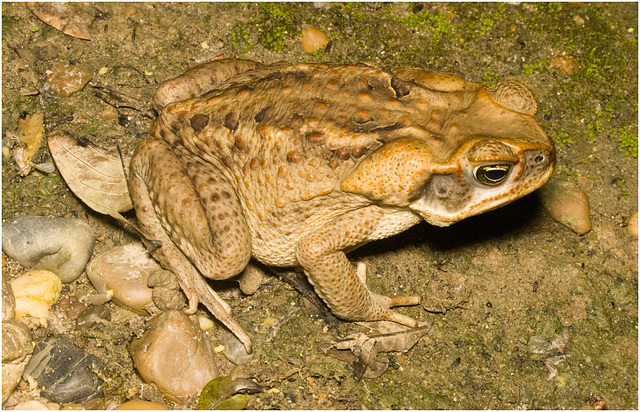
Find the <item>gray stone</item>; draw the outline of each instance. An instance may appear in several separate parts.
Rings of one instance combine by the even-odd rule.
[[[52,219],[41,216],[20,216],[8,220],[3,224],[2,237],[2,249],[10,257],[17,260],[23,267],[48,270],[55,273],[65,283],[70,283],[76,279],[82,274],[94,248],[95,238],[93,230],[86,222],[78,219],[66,218]]]

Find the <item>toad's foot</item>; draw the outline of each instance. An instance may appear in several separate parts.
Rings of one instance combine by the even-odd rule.
[[[422,299],[418,296],[403,296],[389,297],[381,295],[372,294],[373,299],[379,302],[375,304],[383,308],[389,308],[399,306],[410,306],[419,304]],[[390,316],[383,320],[388,320],[408,326],[413,327],[417,326],[417,322],[413,319],[409,317],[390,310],[388,310],[386,316]],[[356,267],[356,274],[363,284],[366,284],[367,270],[367,265],[363,262],[357,262]]]
[[[200,302],[204,304],[211,313],[237,337],[244,346],[247,353],[250,354],[253,352],[251,341],[249,337],[240,325],[233,319],[229,305],[223,300],[219,296],[209,285],[204,278],[198,276],[195,280],[195,284]]]

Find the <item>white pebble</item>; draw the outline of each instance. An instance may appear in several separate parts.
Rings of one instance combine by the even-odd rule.
[[[48,316],[50,307],[59,299],[62,286],[61,280],[55,273],[44,270],[28,271],[19,277],[11,280],[11,284],[15,298],[16,306],[16,318],[21,319],[28,315],[35,318],[38,318],[41,324],[45,323]]]

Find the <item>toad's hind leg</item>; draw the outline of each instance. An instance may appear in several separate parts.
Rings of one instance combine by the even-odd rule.
[[[129,183],[129,189],[141,229],[150,240],[160,240],[161,246],[151,251],[155,258],[164,266],[176,275],[189,301],[188,313],[194,313],[200,300],[215,317],[231,330],[250,352],[251,344],[247,335],[231,316],[229,306],[211,288],[202,276],[214,279],[227,279],[240,273],[248,263],[251,252],[250,233],[233,187],[218,169],[192,156],[183,156],[185,163],[179,158],[180,149],[171,147],[161,139],[149,138],[140,144],[132,159]]]

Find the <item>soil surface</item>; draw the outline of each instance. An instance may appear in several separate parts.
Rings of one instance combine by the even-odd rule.
[[[529,86],[540,103],[536,119],[557,144],[558,156],[557,178],[574,182],[588,195],[593,229],[582,237],[547,216],[536,193],[502,208],[443,229],[423,223],[396,237],[371,244],[350,254],[352,260],[369,264],[368,287],[386,295],[421,295],[425,305],[398,309],[417,320],[433,323],[430,331],[409,352],[378,355],[391,366],[380,378],[356,380],[348,363],[324,355],[318,350],[351,333],[367,330],[349,322],[329,323],[310,317],[301,295],[277,276],[269,276],[255,295],[247,296],[232,288],[225,295],[238,321],[250,335],[257,353],[249,368],[254,380],[264,386],[265,392],[249,396],[249,409],[574,409],[603,404],[612,409],[638,409],[638,242],[627,228],[631,215],[638,210],[637,136],[638,104],[638,8],[636,3],[519,3],[515,4],[413,3],[250,3],[76,3],[81,11],[95,17],[90,27],[91,40],[75,39],[41,22],[21,3],[2,3],[3,146],[2,219],[28,214],[53,217],[76,216],[90,223],[99,237],[94,255],[137,238],[117,223],[88,209],[70,191],[58,174],[35,172],[19,178],[13,156],[17,146],[10,136],[22,114],[44,113],[46,133],[61,129],[129,157],[153,120],[137,110],[119,107],[116,117],[108,104],[96,97],[93,86],[104,86],[147,104],[159,83],[197,64],[214,58],[245,58],[265,62],[369,62],[386,67],[411,66],[452,73],[491,86],[504,79],[514,78]],[[127,348],[132,337],[140,334],[146,319],[111,304],[113,320],[88,330],[69,330],[64,335],[105,362],[105,398],[102,407],[111,407],[130,399],[148,399],[176,408],[191,407],[165,401],[154,386],[143,383],[133,367]],[[79,65],[92,72],[92,80],[83,90],[63,99],[44,89],[45,76],[59,60]],[[328,50],[306,54],[299,39],[306,24],[321,30],[333,39]],[[94,290],[85,275],[63,288],[63,296],[75,296],[84,301]],[[51,325],[33,331],[36,342],[61,332]],[[14,400],[27,400],[35,394],[22,385],[14,395]],[[233,365],[218,353],[221,372],[228,374]],[[34,160],[44,162],[51,159],[45,144]],[[580,69],[558,67],[558,56]],[[24,271],[11,262],[6,267],[14,276]]]

